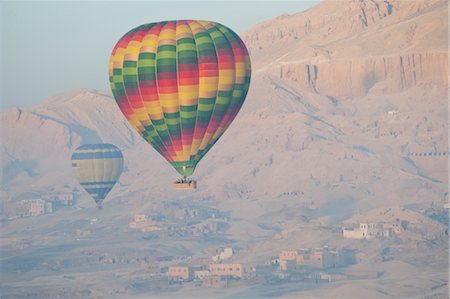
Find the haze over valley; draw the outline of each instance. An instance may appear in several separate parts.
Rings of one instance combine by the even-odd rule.
[[[199,184],[197,190],[175,191],[173,185],[179,174],[129,126],[109,92],[84,89],[58,94],[33,107],[11,109],[0,114],[1,143],[1,298],[413,298],[448,298],[448,76],[448,2],[443,0],[361,1],[324,1],[309,10],[260,23],[241,35],[249,50],[252,62],[252,80],[248,96],[233,124],[199,164],[194,175]],[[79,186],[72,173],[70,156],[78,146],[87,143],[113,143],[124,153],[125,171],[106,199],[102,210],[96,210],[94,200]],[[242,266],[242,273],[225,275],[214,273],[216,264]],[[186,267],[192,275],[187,279],[170,273],[172,267]],[[44,206],[37,212],[29,207],[37,202]]]

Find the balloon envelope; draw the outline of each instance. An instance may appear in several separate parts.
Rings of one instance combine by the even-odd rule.
[[[192,174],[197,164],[223,134],[235,117],[243,104],[250,84],[251,68],[248,52],[240,37],[230,29],[218,23],[207,21],[180,20],[146,24],[133,29],[124,35],[117,43],[112,52],[109,65],[109,73],[112,92],[122,112],[131,124],[149,144],[165,157],[180,174],[186,176]]]
[[[123,157],[121,151],[115,146],[111,144],[88,144],[78,147],[73,153],[71,158],[73,171],[80,184],[94,199],[99,206],[113,187],[121,175],[123,168]]]

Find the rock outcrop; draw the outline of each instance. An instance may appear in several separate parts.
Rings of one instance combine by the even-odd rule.
[[[448,32],[447,15],[448,9],[446,1],[438,0],[404,1],[381,1],[355,0],[344,3],[337,1],[325,1],[312,9],[295,15],[284,15],[276,19],[259,25],[245,34],[244,38],[250,49],[256,72],[262,72],[277,76],[284,80],[291,80],[300,87],[315,93],[323,94],[338,98],[352,98],[364,96],[369,93],[382,94],[401,92],[413,86],[446,86],[447,82],[448,63],[447,48]]]

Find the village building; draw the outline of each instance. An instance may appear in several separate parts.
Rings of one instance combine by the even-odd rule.
[[[31,199],[22,200],[18,203],[13,203],[11,207],[8,210],[9,218],[22,217],[38,216],[47,213],[52,213],[53,211],[51,202],[47,202],[39,198]]]
[[[343,237],[351,239],[369,239],[375,237],[389,237],[395,234],[399,234],[403,231],[401,227],[398,223],[384,222],[378,223],[360,223],[358,228],[342,228]]]
[[[31,216],[37,216],[45,213],[45,201],[41,199],[34,199],[32,200],[27,200],[23,202],[29,206]]]
[[[168,269],[168,273],[169,281],[188,281],[192,280],[193,276],[192,277],[192,272],[189,266],[169,266]]]
[[[203,279],[202,284],[203,286],[213,288],[228,288],[229,284],[228,279],[225,278],[221,276],[208,276]]]
[[[24,201],[22,201],[17,204],[14,204],[13,210],[14,210],[13,214],[11,218],[20,217],[28,217],[32,216],[31,213],[29,205],[24,203]]]
[[[345,238],[352,239],[365,239],[367,235],[366,236],[366,232],[363,231],[358,228],[359,229],[353,228],[343,228],[342,230],[344,239]]]
[[[50,193],[42,195],[42,199],[46,201],[51,202],[57,205],[61,205],[68,206],[73,205],[75,201],[75,198],[74,193],[69,190],[64,189],[63,191],[54,191]]]
[[[280,252],[279,258],[280,262],[284,260],[291,260],[295,261],[297,257],[298,253],[298,251],[296,250],[284,250]]]
[[[74,200],[74,196],[73,193],[69,192],[64,192],[66,193],[58,193],[56,197],[59,202],[64,203],[62,204],[69,206],[67,205],[72,205]]]
[[[339,263],[339,253],[333,250],[329,250],[327,246],[322,248],[303,249],[297,250],[285,250],[281,251],[278,259],[279,263],[280,270],[283,271],[293,270],[299,267],[308,267],[320,269],[324,269],[337,267]]]
[[[207,277],[210,276],[210,271],[208,270],[195,270],[194,273],[194,279],[197,280],[203,280]]]
[[[338,251],[331,251],[326,247],[321,248],[307,249],[301,250],[296,259],[296,264],[310,267],[323,269],[332,268],[336,267],[338,263]]]
[[[162,229],[156,222],[151,219],[149,219],[147,215],[141,214],[136,214],[133,219],[134,221],[129,222],[129,228],[132,229],[138,229],[142,232],[153,232],[162,230]]]
[[[148,216],[143,214],[137,214],[135,215],[134,216],[134,222],[146,222],[148,220]]]
[[[282,271],[287,271],[295,269],[296,265],[296,260],[280,260],[279,263],[279,269]]]
[[[227,259],[232,257],[233,255],[233,249],[231,247],[227,247],[222,249],[219,254],[212,256],[212,260],[214,261],[218,261]]]
[[[209,266],[209,270],[212,276],[229,276],[241,278],[243,277],[244,269],[242,264],[233,264],[229,263],[231,264],[210,264]]]

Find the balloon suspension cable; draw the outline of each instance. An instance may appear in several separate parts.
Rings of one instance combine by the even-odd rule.
[[[101,209],[103,208],[101,203],[98,203],[97,205],[97,209],[99,210],[103,210]]]

